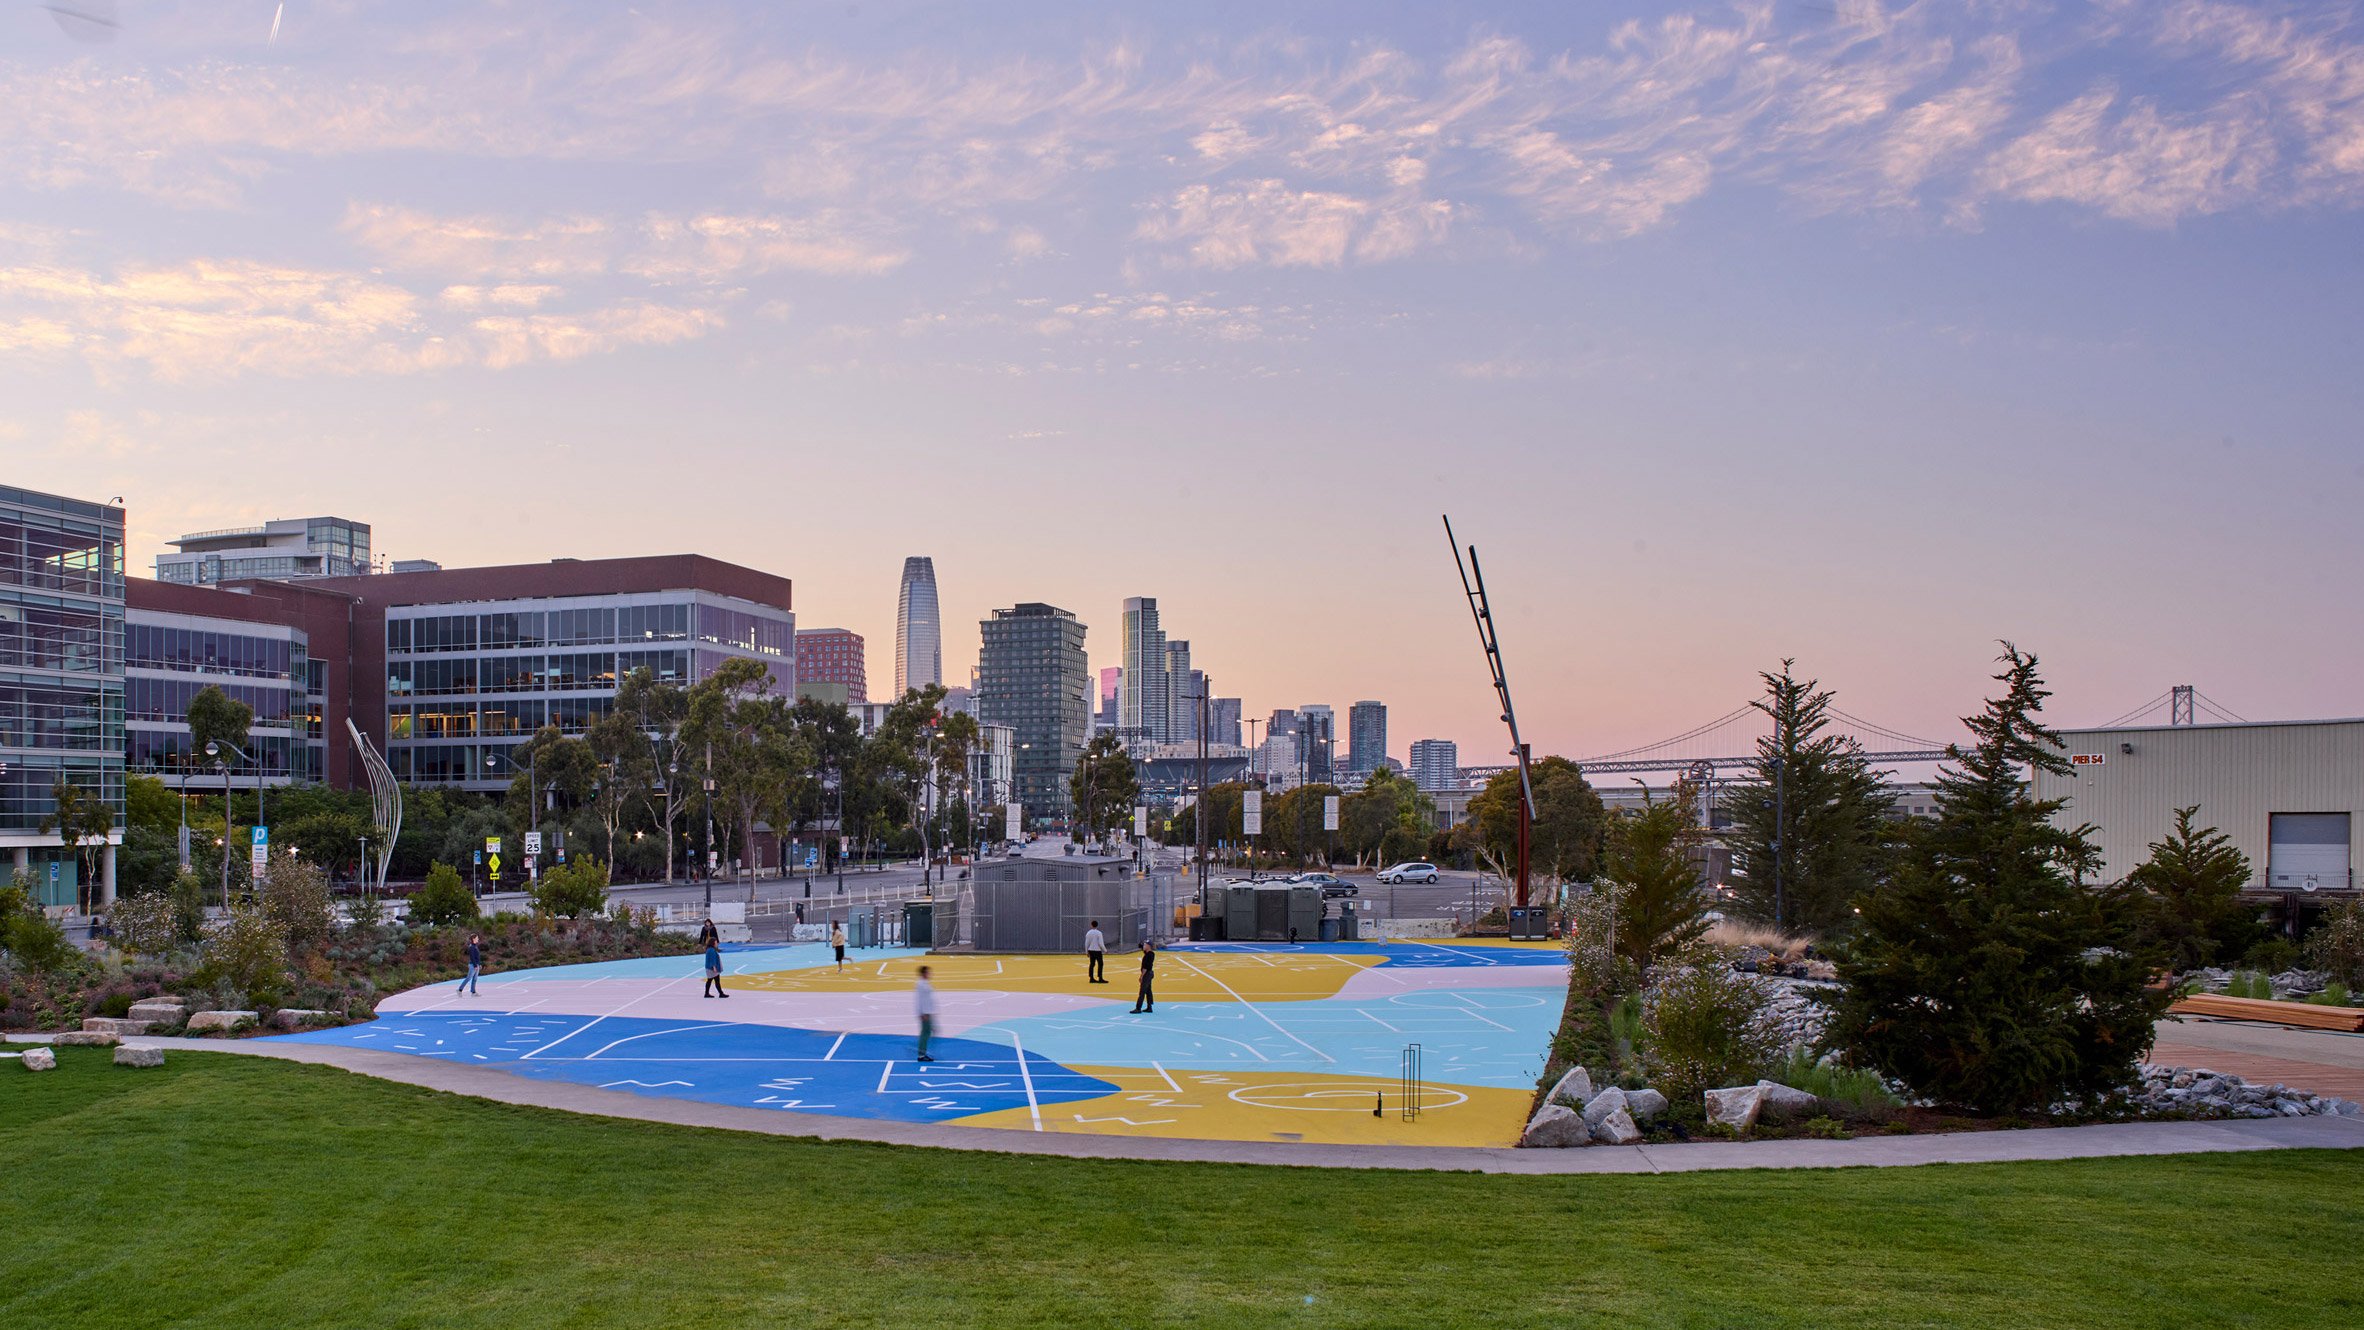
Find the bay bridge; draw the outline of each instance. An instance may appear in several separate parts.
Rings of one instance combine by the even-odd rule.
[[[1712,720],[1663,740],[1596,756],[1574,759],[1587,775],[1715,774],[1755,762],[1758,740],[1771,735],[1771,719],[1750,702]],[[1947,758],[1947,742],[1909,734],[1832,708],[1826,714],[1831,722],[1820,733],[1853,739],[1874,767],[1937,763]],[[1514,769],[1509,763],[1461,767],[1466,782],[1479,785],[1498,772]]]

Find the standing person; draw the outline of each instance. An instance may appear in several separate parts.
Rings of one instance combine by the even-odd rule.
[[[831,925],[830,941],[834,951],[837,971],[841,975],[845,960],[846,938],[842,923],[833,921]]]
[[[466,946],[466,975],[460,982],[457,992],[476,994],[478,991],[477,983],[480,972],[482,955],[480,934],[472,933]]]
[[[703,924],[699,936],[699,945],[703,948],[717,945],[719,940],[718,930],[712,919],[708,918]]]
[[[718,938],[709,933],[705,951],[705,987],[702,991],[702,997],[718,997],[727,999],[729,995],[722,987],[722,961]]]
[[[1144,939],[1141,945],[1140,977],[1136,1005],[1131,1014],[1149,1013],[1154,1011],[1153,977],[1156,953],[1152,940]]]
[[[936,1011],[936,1000],[929,966],[921,965],[918,969],[913,991],[918,1030],[916,1056],[915,1060],[922,1063],[934,1062],[927,1050],[933,1033]]]
[[[1087,956],[1087,983],[1107,983],[1104,972],[1105,956],[1105,940],[1098,921],[1094,919],[1085,935],[1084,946]]]

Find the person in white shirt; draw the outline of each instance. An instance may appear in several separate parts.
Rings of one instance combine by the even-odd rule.
[[[931,968],[923,964],[918,970],[913,992],[918,1028],[916,1061],[926,1063],[935,1061],[927,1052],[933,1032],[936,1004],[935,992],[930,979]]]
[[[1104,973],[1105,949],[1105,939],[1096,918],[1085,935],[1084,946],[1087,956],[1087,981],[1091,983],[1107,983]]]

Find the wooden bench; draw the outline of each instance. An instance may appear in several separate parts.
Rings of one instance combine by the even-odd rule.
[[[2171,1013],[2266,1022],[2341,1032],[2364,1032],[2364,1009],[2286,1001],[2241,998],[2210,994],[2196,994],[2176,1001],[2169,1008]]]

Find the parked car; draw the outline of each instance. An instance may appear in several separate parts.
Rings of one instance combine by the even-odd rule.
[[[1433,884],[1439,881],[1439,871],[1434,864],[1425,862],[1408,862],[1391,866],[1381,871],[1376,880],[1382,884],[1395,884],[1418,883]]]
[[[1297,875],[1289,880],[1298,885],[1316,885],[1320,887],[1325,898],[1360,895],[1358,885],[1343,880],[1327,872],[1310,872]]]

